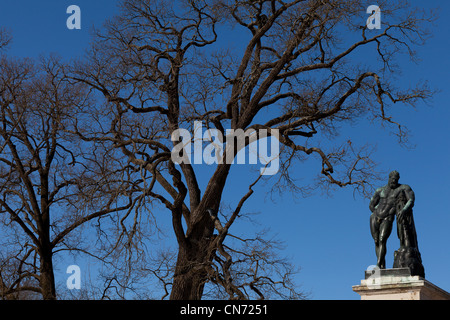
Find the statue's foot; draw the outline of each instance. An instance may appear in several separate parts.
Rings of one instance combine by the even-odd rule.
[[[377,266],[379,269],[385,269],[385,264],[378,263]]]

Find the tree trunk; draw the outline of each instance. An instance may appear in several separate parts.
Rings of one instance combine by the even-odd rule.
[[[210,264],[208,249],[210,241],[210,237],[205,239],[191,240],[189,245],[185,247],[180,247],[177,260],[170,300],[199,300],[202,298],[204,286],[207,280],[206,266]]]
[[[207,281],[207,267],[210,266],[212,257],[210,253],[212,249],[210,246],[213,239],[214,227],[214,222],[205,210],[210,209],[217,212],[219,208],[222,194],[230,168],[230,164],[224,164],[218,166],[206,189],[201,202],[192,216],[185,239],[178,239],[179,247],[178,255],[170,299],[173,300],[199,300],[202,298],[204,286]]]
[[[40,250],[40,285],[44,301],[45,300],[56,300],[56,293],[52,258],[53,254],[53,250],[50,239],[50,214],[48,178],[48,167],[44,172],[40,172],[41,180],[40,190],[42,211],[39,222]]]
[[[44,250],[46,251],[41,253],[40,264],[40,287],[42,291],[42,295],[44,300],[56,300],[56,294],[54,274],[53,269],[52,258],[52,254],[51,250]]]
[[[214,226],[212,219],[205,214],[202,219],[196,226],[185,242],[180,244],[170,299],[173,300],[199,300],[202,298],[204,286],[207,281],[207,268],[211,263],[211,243],[213,238]]]

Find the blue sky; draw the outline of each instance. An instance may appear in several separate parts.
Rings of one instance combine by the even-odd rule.
[[[369,126],[365,123],[342,129],[341,138],[351,137],[361,143],[369,142],[378,146],[374,158],[382,171],[398,170],[402,176],[399,182],[409,184],[417,195],[414,211],[419,244],[427,279],[443,289],[450,291],[450,279],[447,274],[450,267],[450,214],[447,202],[450,197],[450,182],[449,122],[450,116],[448,78],[450,74],[450,62],[448,58],[450,27],[445,18],[450,15],[450,1],[416,1],[413,4],[430,8],[440,7],[440,18],[432,29],[434,36],[424,47],[418,48],[420,62],[413,64],[409,61],[400,61],[404,73],[400,78],[401,84],[408,86],[410,80],[428,80],[431,87],[439,90],[429,105],[419,103],[416,109],[404,108],[394,111],[411,132],[410,141],[414,148],[405,148],[399,145],[388,129],[384,130],[377,125]],[[264,185],[256,187],[257,192],[247,202],[244,210],[260,213],[256,217],[262,226],[270,226],[272,233],[285,242],[286,248],[284,252],[301,270],[296,280],[313,299],[360,299],[352,290],[350,286],[359,284],[366,268],[376,262],[373,243],[369,229],[369,200],[353,194],[351,189],[338,190],[330,197],[318,192],[308,198],[294,197],[288,193],[272,200],[264,192]],[[35,1],[27,0],[7,1],[3,0],[0,6],[0,25],[8,28],[13,33],[13,43],[8,51],[10,55],[36,57],[40,55],[55,52],[67,59],[80,57],[90,42],[90,29],[94,24],[99,28],[103,21],[117,12],[116,1],[107,0]],[[223,199],[237,199],[248,187],[247,183],[239,183],[245,169],[239,168],[232,172]],[[66,26],[66,7],[77,4],[82,10],[82,30],[68,30]],[[309,161],[295,169],[296,177],[308,180],[311,170],[320,170],[318,161]],[[394,229],[388,243],[387,266],[392,266],[394,250],[398,248],[398,240]],[[362,19],[367,18],[362,11]]]

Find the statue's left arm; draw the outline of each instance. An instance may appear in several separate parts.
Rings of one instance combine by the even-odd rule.
[[[403,209],[405,211],[409,211],[414,205],[415,199],[415,195],[413,191],[410,187],[406,185],[404,190],[407,201]]]
[[[406,213],[411,211],[414,205],[415,199],[415,195],[413,191],[410,186],[406,185],[403,185],[403,190],[406,197],[406,201],[407,201],[405,205],[402,209],[399,215],[399,220],[402,221],[403,221],[405,214]]]

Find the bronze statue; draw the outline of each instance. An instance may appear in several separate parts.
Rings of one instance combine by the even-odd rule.
[[[372,236],[375,242],[375,248],[377,259],[377,266],[381,269],[385,269],[385,264],[386,246],[387,240],[391,233],[393,223],[395,216],[395,189],[397,185],[394,174],[392,172],[389,176],[389,180],[387,185],[376,190],[370,202],[369,207],[372,212],[370,219],[370,227]]]
[[[414,205],[415,197],[414,193],[410,186],[403,184],[399,184],[400,174],[396,171],[392,171],[389,175],[388,184],[376,190],[370,202],[369,207],[372,212],[370,219],[370,227],[373,238],[375,242],[375,247],[377,258],[377,266],[381,269],[385,269],[386,244],[392,230],[394,218],[397,217],[397,232],[400,242],[400,248],[394,253],[394,268],[409,268],[412,275],[418,275],[424,278],[424,271],[418,246],[417,237],[414,222],[412,209]]]

